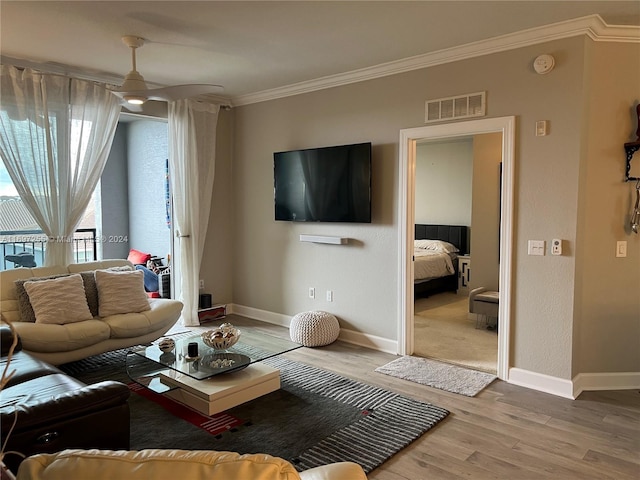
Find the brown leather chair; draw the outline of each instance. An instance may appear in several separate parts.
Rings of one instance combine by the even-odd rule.
[[[130,392],[126,385],[113,381],[106,381],[91,385],[87,385],[65,374],[61,371],[21,350],[20,341],[12,356],[8,371],[16,371],[0,393],[0,424],[2,441],[8,438],[5,452],[18,452],[26,456],[38,453],[51,453],[70,448],[128,449],[130,428],[128,399]],[[0,327],[1,346],[0,371],[4,371],[13,336],[9,327]],[[19,455],[8,453],[3,461],[14,473],[22,459]]]

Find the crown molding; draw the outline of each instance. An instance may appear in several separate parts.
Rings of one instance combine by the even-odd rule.
[[[233,106],[239,106],[262,102],[374,79],[490,54],[506,51],[555,40],[585,35],[595,41],[636,43],[640,43],[640,26],[609,26],[600,16],[596,14],[525,30],[480,41],[385,63],[340,74],[327,76],[316,79],[245,95],[232,97]]]

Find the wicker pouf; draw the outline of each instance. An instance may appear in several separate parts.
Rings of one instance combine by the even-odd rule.
[[[333,342],[338,338],[340,329],[338,321],[336,317],[329,313],[321,311],[310,311],[297,314],[292,318],[290,325],[290,337],[292,341],[296,342],[308,347],[324,346]]]

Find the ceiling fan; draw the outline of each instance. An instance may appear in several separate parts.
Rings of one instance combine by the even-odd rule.
[[[129,105],[138,106],[144,103],[148,100],[171,101],[207,94],[220,93],[223,89],[221,85],[205,84],[187,84],[171,86],[159,88],[148,88],[143,77],[136,69],[136,49],[144,45],[145,39],[140,37],[131,35],[122,36],[123,43],[131,48],[132,58],[132,69],[125,77],[122,86],[116,90],[111,90],[115,95],[123,99]]]

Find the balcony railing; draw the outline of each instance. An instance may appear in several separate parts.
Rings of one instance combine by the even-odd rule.
[[[8,260],[7,256],[17,255],[21,253],[31,254],[37,266],[44,266],[44,258],[48,237],[41,231],[2,231],[0,234],[0,270],[5,270],[20,266]],[[97,260],[96,237],[96,228],[82,228],[76,230],[72,239],[74,259],[75,263]]]

